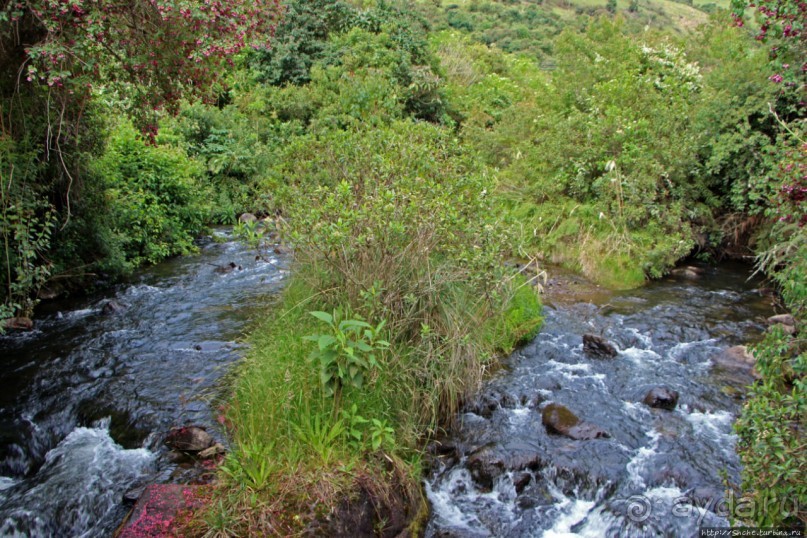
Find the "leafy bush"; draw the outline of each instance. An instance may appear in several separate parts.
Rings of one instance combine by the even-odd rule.
[[[36,196],[26,184],[32,179],[25,175],[33,170],[24,165],[33,163],[16,152],[16,144],[4,137],[0,137],[0,237],[5,255],[0,260],[0,274],[3,284],[0,294],[0,332],[5,318],[18,316],[31,317],[39,289],[49,278],[52,268],[46,257],[51,247],[51,237],[55,222],[53,208],[44,200]]]
[[[497,222],[491,201],[494,185],[488,173],[475,164],[471,154],[464,153],[448,133],[426,124],[399,122],[375,131],[333,132],[317,137],[304,137],[291,147],[272,174],[278,179],[270,184],[288,217],[290,238],[304,267],[326,267],[327,273],[317,272],[309,277],[326,280],[313,282],[313,288],[323,290],[329,304],[348,304],[363,316],[387,318],[393,339],[403,343],[419,337],[422,323],[430,326],[447,337],[456,331],[467,335],[475,313],[487,318],[493,306],[485,291],[493,292],[501,279],[495,268],[499,265],[507,234]],[[462,293],[474,289],[476,307],[468,304],[468,319],[455,319],[450,297]],[[382,289],[375,313],[362,312],[362,294],[377,284]]]
[[[108,226],[113,238],[112,248],[118,252],[117,257],[124,271],[130,270],[145,262],[155,263],[169,256],[194,251],[193,239],[201,232],[208,213],[204,192],[198,183],[199,169],[182,151],[164,146],[149,146],[130,125],[121,124],[112,135],[107,150],[95,164],[96,171],[104,180],[106,202],[109,209]]]

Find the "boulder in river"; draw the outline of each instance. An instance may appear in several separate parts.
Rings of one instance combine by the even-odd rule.
[[[696,279],[702,276],[706,272],[703,268],[695,266],[684,266],[673,269],[670,273],[675,276],[682,277],[690,279]]]
[[[3,325],[5,329],[16,330],[29,330],[33,329],[33,322],[30,318],[24,317],[13,317],[2,321]]]
[[[215,441],[212,436],[201,427],[193,426],[184,426],[186,427],[174,428],[169,432],[164,441],[167,446],[172,449],[184,452],[200,452],[214,445]]]
[[[239,223],[252,223],[257,222],[257,218],[254,214],[250,213],[247,212],[240,215],[238,219]]]
[[[122,304],[115,300],[108,300],[102,308],[103,315],[110,315],[118,313],[123,311],[127,308]]]
[[[643,402],[650,407],[668,410],[674,410],[677,404],[679,396],[678,392],[666,387],[653,387],[646,395]]]
[[[542,421],[548,432],[556,434],[563,435],[576,440],[589,440],[599,438],[607,438],[611,435],[601,428],[593,424],[580,420],[574,413],[564,406],[556,403],[551,403],[544,408],[542,412]]]
[[[500,453],[492,446],[486,446],[481,448],[469,456],[467,462],[467,467],[474,481],[480,486],[488,490],[492,489],[494,481],[497,477],[505,472],[505,466]]]
[[[534,447],[518,444],[499,445],[491,443],[481,447],[469,455],[466,465],[475,483],[484,489],[491,490],[497,477],[509,471],[513,472],[539,468],[543,466],[544,462],[540,453]]]
[[[739,345],[728,348],[719,354],[714,356],[712,360],[714,364],[730,374],[740,374],[746,376],[750,376],[756,379],[762,379],[755,367],[756,363],[756,359],[746,346]]]
[[[589,334],[585,334],[583,337],[583,348],[584,352],[590,355],[601,358],[611,358],[617,356],[617,351],[615,347],[603,337]]]
[[[767,318],[767,321],[771,328],[778,327],[786,334],[792,335],[796,333],[796,319],[790,314],[780,314]]]

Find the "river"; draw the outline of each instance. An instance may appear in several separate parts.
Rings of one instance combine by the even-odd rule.
[[[257,312],[270,306],[282,284],[288,261],[279,255],[256,261],[255,252],[232,240],[227,230],[220,230],[200,242],[200,253],[170,260],[139,273],[106,296],[45,304],[32,332],[0,336],[0,354],[3,358],[0,376],[0,484],[0,536],[110,536],[131,507],[122,500],[126,492],[148,482],[169,482],[177,469],[161,440],[171,427],[192,424],[204,425],[224,443],[217,421],[217,399],[223,394],[222,377],[239,357],[239,339]]]
[[[771,298],[757,292],[759,281],[748,281],[749,267],[742,264],[708,268],[697,278],[668,278],[628,292],[608,292],[592,288],[578,296],[547,303],[545,324],[538,337],[507,359],[505,367],[488,382],[479,398],[468,405],[450,436],[442,441],[441,456],[425,485],[433,511],[426,536],[435,537],[696,537],[701,526],[728,526],[728,506],[724,493],[726,484],[738,484],[740,467],[732,425],[741,408],[747,385],[753,381],[748,370],[722,365],[717,359],[727,348],[760,339],[766,317],[772,314]],[[606,431],[611,437],[580,441],[548,432],[542,422],[542,410],[552,403],[564,405],[580,418]],[[595,358],[583,352],[582,334],[602,335],[619,350],[615,358]],[[650,407],[642,402],[649,390],[662,385],[679,393],[678,406],[672,411]]]
[[[755,291],[759,283],[747,281],[748,266],[709,268],[697,279],[666,279],[629,292],[597,291],[547,302],[544,328],[534,340],[512,355],[461,415],[425,485],[433,511],[426,534],[433,537],[695,536],[700,525],[726,525],[724,483],[737,483],[740,469],[731,425],[742,405],[747,372],[716,366],[714,359],[728,347],[758,339],[764,329],[762,320],[772,313],[770,298]],[[199,254],[171,260],[142,272],[104,296],[45,304],[33,331],[0,336],[2,358],[0,405],[0,536],[111,536],[129,509],[124,494],[146,483],[180,481],[161,439],[172,426],[202,424],[225,443],[217,421],[218,401],[227,389],[222,379],[240,355],[239,339],[257,313],[271,306],[283,284],[288,260],[280,255],[257,261],[254,252],[232,240],[225,229],[201,242]],[[608,438],[578,441],[548,433],[541,422],[541,409],[557,402],[610,433]],[[597,359],[583,353],[581,337],[585,332],[604,336],[618,347],[617,358]],[[659,384],[681,393],[674,411],[652,409],[641,402],[646,392]]]

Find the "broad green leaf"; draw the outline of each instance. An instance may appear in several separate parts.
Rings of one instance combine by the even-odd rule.
[[[327,312],[319,311],[311,311],[310,314],[320,320],[331,325],[333,324],[333,316]]]
[[[318,345],[320,350],[324,350],[331,346],[332,344],[336,343],[336,338],[330,335],[321,335],[318,340]]]

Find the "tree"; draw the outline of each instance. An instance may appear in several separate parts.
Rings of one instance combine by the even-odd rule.
[[[246,47],[267,48],[280,11],[279,0],[145,0],[135,2],[120,0],[36,0],[25,2],[5,0],[0,11],[0,66],[5,72],[52,89],[51,94],[72,102],[87,100],[93,87],[102,86],[127,98],[129,109],[142,128],[153,135],[155,124],[145,121],[159,110],[175,111],[181,97],[209,99],[215,97],[215,82],[234,55]]]

